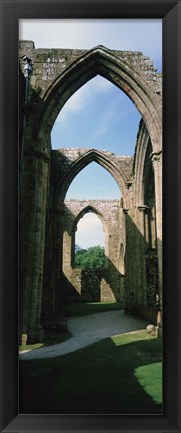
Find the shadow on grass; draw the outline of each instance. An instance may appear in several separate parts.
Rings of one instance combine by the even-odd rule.
[[[132,333],[103,340],[86,348],[64,356],[48,359],[20,362],[20,385],[19,389],[20,397],[20,414],[120,414],[162,414],[161,393],[162,386],[161,365],[161,341],[142,333]]]
[[[36,350],[40,348],[47,347],[51,346],[52,345],[61,343],[66,341],[72,337],[72,335],[69,331],[65,332],[56,332],[46,331],[45,330],[43,343],[38,343],[27,345],[20,345],[19,347],[19,351],[20,353],[27,350]]]

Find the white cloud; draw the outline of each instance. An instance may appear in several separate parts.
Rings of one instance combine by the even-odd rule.
[[[66,48],[72,48],[89,49],[99,44],[104,45],[111,49],[118,49],[122,50],[131,49],[137,50],[147,46],[153,50],[157,50],[160,46],[160,42],[158,38],[161,34],[161,26],[162,20],[156,19],[71,19],[21,19],[19,22],[19,33],[20,39],[30,39],[35,41],[36,48],[55,48],[59,47]],[[157,42],[156,47],[153,42]]]
[[[67,127],[69,126],[68,117],[69,115],[78,113],[84,110],[97,95],[109,92],[113,88],[113,84],[107,80],[99,76],[97,76],[88,82],[83,86],[76,92],[71,96],[62,109],[56,120],[57,124],[56,127]]]
[[[90,90],[88,86],[83,86],[76,92],[72,95],[62,109],[56,120],[57,124],[56,126],[57,126],[61,125],[61,129],[63,127],[67,127],[69,126],[68,117],[69,115],[78,113],[82,111],[87,105],[90,100],[91,96]]]
[[[78,230],[79,229],[86,231],[90,229],[91,228],[95,229],[97,227],[103,228],[101,220],[92,212],[90,212],[86,214],[79,220],[78,226]]]
[[[103,246],[104,244],[104,235],[102,222],[100,220],[94,213],[88,213],[79,221],[76,236],[76,244],[83,248],[87,248],[90,246],[100,245]]]
[[[150,56],[155,61],[161,57],[162,47],[162,19],[73,19],[56,19],[52,20],[24,19],[19,20],[19,21],[19,35],[20,39],[33,40],[36,48],[70,48],[89,49],[101,44],[111,49],[141,51],[146,55]]]
[[[122,50],[141,51],[146,55],[150,56],[152,60],[160,66],[162,55],[162,19],[67,19],[19,19],[19,39],[32,40],[35,42],[35,48],[56,48],[89,49],[101,44],[111,49]],[[60,115],[61,122],[61,126],[68,126],[68,114],[73,114],[82,111],[90,101],[95,93],[109,90],[111,85],[107,80],[99,80],[97,85],[92,86],[91,81],[81,88],[78,93],[74,94],[63,108]],[[99,134],[103,134],[105,124],[101,125]],[[57,128],[60,121],[58,116],[58,121]]]
[[[95,133],[90,137],[89,142],[96,142],[99,138],[103,137],[110,128],[110,124],[112,124],[114,120],[115,122],[115,117],[119,117],[119,121],[124,119],[124,118],[127,114],[126,112],[120,109],[118,112],[118,107],[120,108],[120,98],[114,98],[108,106],[106,107],[102,113],[101,121],[100,122],[98,128],[97,128]]]

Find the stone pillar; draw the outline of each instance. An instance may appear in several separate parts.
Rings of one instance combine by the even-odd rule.
[[[146,247],[145,234],[145,213],[147,210],[147,206],[141,206],[136,208],[132,208],[128,210],[124,210],[126,218],[126,254],[125,258],[126,268],[126,310],[139,313],[142,317],[146,317],[147,297],[146,269],[146,260],[145,251]]]
[[[63,228],[62,221],[62,211],[61,207],[55,207],[51,208],[51,221],[50,219],[51,226],[51,256],[52,260],[50,272],[50,281],[48,283],[49,285],[51,280],[52,296],[52,304],[47,305],[47,311],[52,309],[52,312],[59,312],[61,308],[60,281],[60,277],[62,270],[62,251],[63,237],[62,226]]]
[[[72,239],[70,234],[66,231],[64,231],[63,238],[63,271],[66,275],[71,273],[71,243]]]
[[[160,151],[160,152],[151,154],[151,159],[153,164],[155,181],[155,197],[156,219],[156,229],[158,260],[158,273],[159,293],[160,307],[162,311],[162,152]]]
[[[21,334],[27,334],[28,338],[28,343],[42,340],[42,332],[40,323],[41,307],[44,257],[45,235],[46,208],[47,198],[47,192],[49,169],[49,158],[44,152],[34,153],[32,150],[24,155],[24,164],[22,176],[20,199],[20,303],[19,313],[20,319],[20,341],[21,339]]]
[[[146,261],[145,256],[146,248],[145,229],[145,214],[147,210],[147,206],[139,206],[138,208],[140,212],[139,230],[140,234],[140,268],[141,272],[140,276],[141,288],[141,292],[139,295],[139,300],[138,298],[139,303],[143,305],[147,305],[147,291],[146,272]]]
[[[125,247],[126,245],[125,252],[125,284],[126,306],[125,311],[130,312],[135,311],[137,292],[138,287],[137,286],[137,265],[136,261],[137,255],[137,243],[136,228],[135,219],[136,221],[135,209],[123,209],[125,216],[125,230],[126,238]]]

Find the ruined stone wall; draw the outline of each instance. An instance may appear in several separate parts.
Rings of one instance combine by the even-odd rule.
[[[120,198],[121,196],[125,207],[128,207],[132,201],[132,188],[131,188],[133,180],[132,174],[133,168],[133,157],[129,156],[117,155],[111,152],[89,148],[62,148],[57,150],[53,150],[51,154],[51,177],[52,189],[57,191],[58,200],[63,202],[66,195],[67,190],[75,176],[84,168],[93,161],[100,165],[111,174],[117,183],[120,189]],[[52,206],[55,206],[55,199],[54,194],[52,191],[53,201]]]
[[[76,147],[78,148],[61,148],[57,150],[52,150],[52,158],[56,158],[56,164],[57,168],[61,169],[61,173],[62,177],[67,176],[68,172],[72,169],[74,163],[80,158],[94,149],[90,148],[82,148]],[[117,167],[120,172],[123,172],[126,180],[128,183],[132,179],[133,165],[133,157],[131,156],[117,155],[112,152],[101,149],[101,150],[96,152],[109,158],[110,163],[116,164]]]
[[[57,306],[60,299],[64,301],[83,300],[126,300],[129,307],[133,302],[135,306],[147,306],[155,292],[155,273],[153,279],[149,276],[153,274],[153,265],[154,259],[147,254],[148,229],[147,225],[148,207],[144,205],[136,207],[134,203],[135,191],[135,175],[133,161],[133,157],[127,157],[116,155],[102,150],[98,152],[99,156],[104,155],[108,156],[110,164],[116,164],[120,170],[119,174],[125,181],[124,199],[112,201],[106,200],[66,200],[62,200],[61,189],[57,185],[62,186],[73,170],[78,159],[81,163],[79,167],[84,168],[84,156],[93,149],[76,149],[65,148],[52,151],[51,168],[51,181],[50,194],[48,227],[50,238],[46,249],[48,256],[45,266],[45,270],[50,266],[50,274],[46,277],[49,283],[53,279],[52,290],[48,284],[49,294],[47,299],[50,305],[53,298]],[[92,210],[101,218],[104,227],[105,237],[105,249],[108,265],[106,269],[92,272],[74,268],[74,259],[75,231],[79,220],[86,212]],[[44,298],[47,291],[45,283],[44,292]],[[144,168],[145,162],[143,158],[142,163]],[[129,203],[129,208],[125,205]],[[125,200],[126,196],[130,198]],[[45,307],[45,301],[42,306]]]
[[[123,262],[120,266],[120,245],[122,244],[125,251],[125,238],[124,215],[123,210],[120,206],[120,202],[117,200],[112,201],[108,200],[71,200],[65,202],[64,212],[61,224],[64,233],[63,240],[63,263],[64,285],[61,290],[63,299],[69,301],[74,298],[85,301],[93,300],[106,301],[123,301],[125,297],[124,288],[124,267]],[[101,270],[88,271],[75,268],[73,259],[74,253],[75,233],[79,219],[89,211],[94,212],[101,220],[103,224],[105,237],[105,244],[106,264],[105,269]],[[124,263],[124,256],[122,260]]]
[[[33,76],[31,80],[32,87],[41,89],[41,95],[45,94],[51,82],[70,65],[82,55],[87,52],[87,50],[69,49],[52,49],[40,48],[36,49],[33,41],[19,41],[19,52],[22,70],[24,65],[23,60],[21,60],[22,56],[25,54],[31,58],[33,66]],[[112,53],[129,64],[142,76],[146,79],[153,92],[158,94],[162,92],[161,85],[162,87],[162,79],[161,74],[157,73],[152,60],[149,57],[138,51],[134,51],[108,50],[108,52]]]
[[[112,171],[112,166],[116,167],[117,172],[115,176],[119,185],[119,178],[121,176],[124,187],[123,195],[125,203],[130,201],[131,194],[130,187],[133,158],[113,154],[112,152],[102,151],[95,151],[95,149],[69,148],[63,148],[51,151],[50,191],[48,209],[47,211],[46,240],[44,266],[43,303],[42,306],[44,312],[53,302],[53,310],[57,306],[64,291],[63,299],[74,299],[76,294],[80,292],[80,288],[86,280],[88,273],[75,269],[73,265],[72,256],[73,246],[75,234],[75,222],[82,211],[87,208],[93,206],[102,219],[105,231],[105,248],[109,263],[109,271],[104,269],[104,275],[101,276],[101,286],[102,290],[101,299],[123,299],[124,297],[124,278],[120,275],[124,274],[125,235],[124,224],[123,203],[120,190],[120,201],[111,202],[109,201],[73,201],[64,203],[64,198],[67,188],[71,182],[72,178],[70,175],[74,172],[74,176],[90,162],[96,158],[96,161],[104,166],[104,161],[101,159],[107,157],[108,168],[109,172],[114,175],[114,171]],[[120,210],[116,212],[116,222],[113,223],[113,216],[115,213],[115,208]],[[113,295],[110,287],[120,292]],[[103,221],[103,215],[107,215],[107,221]],[[108,230],[108,226],[112,220],[112,228]],[[76,293],[74,287],[79,287]],[[77,170],[77,161],[79,161],[79,165]],[[109,247],[114,244],[114,248]]]
[[[157,74],[152,61],[141,53],[109,50],[101,45],[90,50],[48,49],[36,49],[32,41],[20,41],[20,67],[24,73],[24,62],[21,56],[25,54],[31,59],[32,72],[29,79],[27,104],[24,113],[26,117],[26,124],[23,131],[24,145],[20,197],[20,333],[28,333],[28,342],[39,341],[41,333],[40,318],[42,306],[42,280],[49,286],[49,292],[44,291],[44,298],[48,304],[51,297],[51,303],[58,304],[61,298],[61,289],[67,285],[67,277],[62,273],[63,249],[64,200],[67,189],[75,175],[91,161],[97,162],[110,172],[118,183],[122,192],[121,206],[117,216],[117,225],[121,228],[123,212],[125,216],[125,224],[126,242],[119,238],[119,243],[111,257],[113,245],[109,243],[110,261],[119,273],[124,275],[124,260],[126,276],[126,295],[130,303],[132,288],[136,305],[146,314],[146,297],[145,228],[144,224],[145,206],[144,200],[139,201],[143,196],[143,172],[144,160],[143,156],[147,146],[147,134],[151,142],[153,151],[151,156],[153,164],[155,188],[156,230],[158,257],[158,279],[160,299],[162,294],[162,155],[162,120],[161,75]],[[87,154],[79,149],[72,159],[71,150],[64,154],[58,151],[59,161],[51,151],[50,133],[57,116],[70,96],[97,74],[109,80],[128,95],[140,112],[147,129],[145,140],[140,140],[140,156],[136,157],[135,171],[132,176],[132,159],[89,150]],[[110,286],[113,293],[114,281],[116,298],[120,289],[117,273],[115,278],[106,277],[106,287]],[[87,275],[82,277],[82,288],[87,280]],[[66,240],[70,244],[70,232]],[[97,281],[104,278],[99,275]],[[119,231],[115,227],[115,234]],[[51,261],[47,260],[50,255]],[[152,265],[150,260],[150,271]]]
[[[154,153],[151,141],[144,121],[141,119],[138,131],[133,164],[134,190],[133,194],[136,207],[143,209],[144,219],[145,254],[146,268],[147,306],[154,309],[156,298],[158,295],[161,303],[162,291],[162,286],[159,282],[159,275],[161,275],[162,269],[162,264],[160,259],[162,252],[162,245],[159,238],[163,237],[159,233],[157,225],[161,228],[160,221],[162,215],[160,211],[160,200],[156,210],[156,201],[158,202],[156,195],[160,195],[161,191],[161,187],[160,180],[162,175],[161,164],[161,153]],[[157,194],[155,194],[155,188],[156,186]]]

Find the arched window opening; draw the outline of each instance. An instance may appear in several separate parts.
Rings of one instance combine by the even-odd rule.
[[[122,155],[133,155],[135,146],[138,126],[141,116],[137,109],[127,95],[116,86],[101,76],[98,75],[90,80],[72,95],[61,110],[56,120],[52,129],[51,136],[52,148],[57,149],[62,147],[77,148],[91,148],[110,151]]]
[[[147,210],[145,216],[145,227],[146,241],[146,245],[148,250],[150,249],[155,250],[156,248],[156,221],[155,198],[155,188],[154,175],[153,164],[150,157],[152,150],[151,140],[149,142],[146,155],[143,181],[144,179],[144,202],[147,208]]]
[[[67,192],[66,196],[66,200],[75,199],[81,200],[84,199],[102,199],[100,200],[107,199],[111,200],[116,199],[120,200],[121,196],[121,192],[116,182],[111,174],[97,163],[92,161],[88,166],[81,170],[81,172],[75,177],[70,186]]]
[[[122,242],[121,243],[120,247],[119,262],[119,270],[122,275],[125,273],[124,254],[125,256],[124,246]]]
[[[105,240],[104,242],[105,235],[102,222],[98,216],[93,212],[88,212],[79,220],[75,234],[75,247],[74,266],[78,268],[85,269],[100,269],[104,268],[106,263],[105,256]]]

